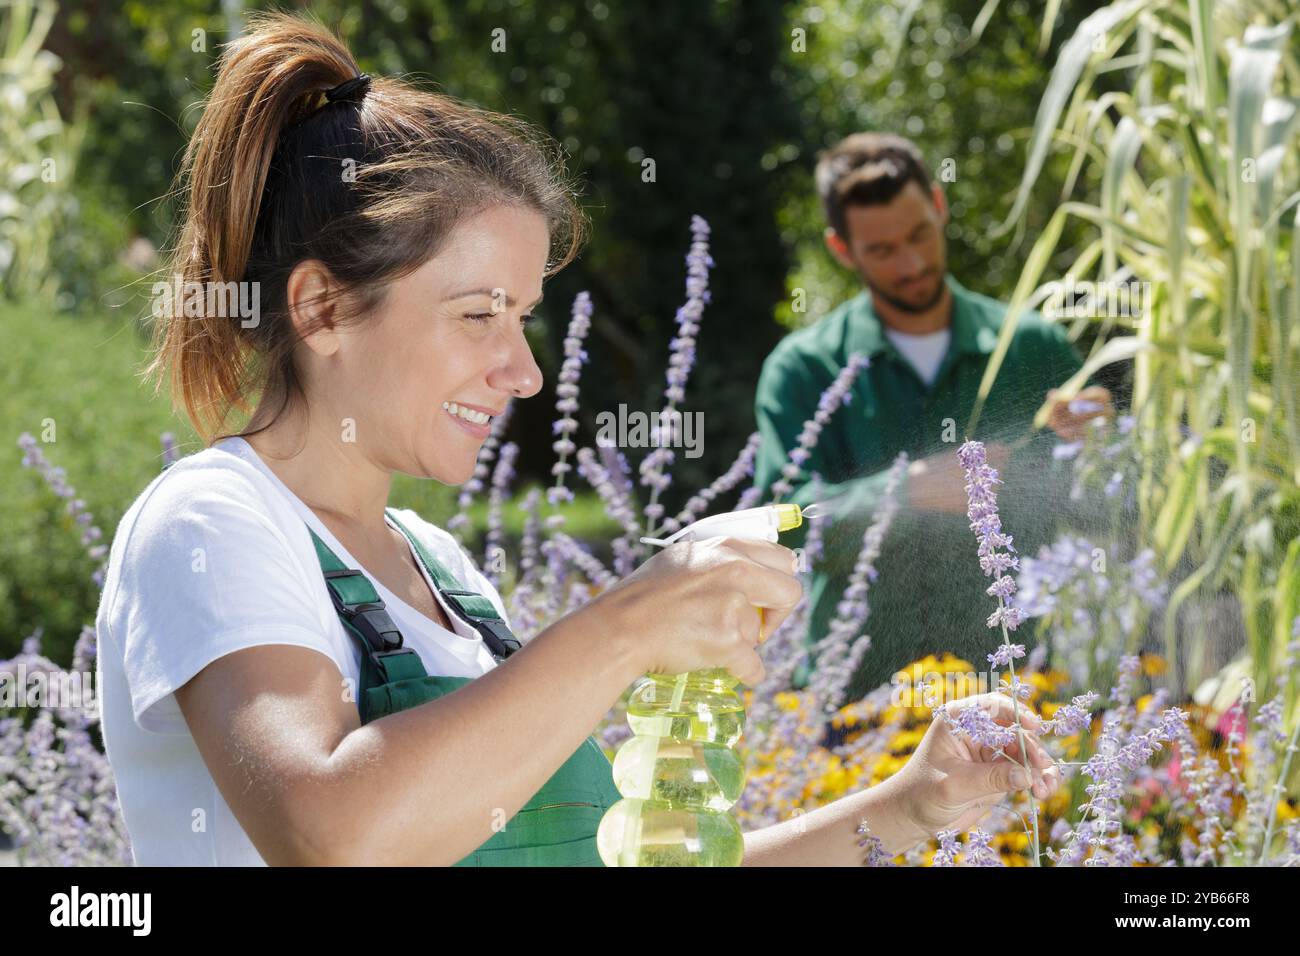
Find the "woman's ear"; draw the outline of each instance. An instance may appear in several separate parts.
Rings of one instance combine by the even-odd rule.
[[[337,311],[336,305],[341,291],[340,285],[326,266],[318,260],[305,260],[294,267],[286,283],[286,301],[289,314],[300,340],[315,353],[322,356],[332,355],[339,349],[339,340],[335,326]]]

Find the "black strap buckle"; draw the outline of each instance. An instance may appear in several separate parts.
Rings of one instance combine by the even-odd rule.
[[[478,630],[491,653],[498,658],[507,658],[521,648],[521,643],[506,626],[503,621],[484,619],[479,618],[472,621],[474,627]]]
[[[374,652],[390,652],[403,648],[403,636],[388,614],[382,601],[352,605],[344,603],[333,587],[327,587],[337,613],[362,635]],[[362,575],[359,571],[349,569],[323,573],[326,579]]]

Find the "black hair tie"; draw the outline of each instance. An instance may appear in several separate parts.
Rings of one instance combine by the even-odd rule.
[[[353,99],[361,99],[369,89],[371,80],[370,74],[362,73],[357,76],[342,83],[326,91],[324,95],[329,103]]]

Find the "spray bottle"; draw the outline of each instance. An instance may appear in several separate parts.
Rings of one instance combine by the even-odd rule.
[[[617,752],[613,766],[614,781],[623,798],[608,810],[601,822],[597,838],[599,853],[606,866],[740,866],[744,848],[742,832],[729,811],[744,789],[744,764],[734,749],[743,732],[744,704],[736,689],[739,680],[720,667],[674,675],[648,674],[633,687],[627,709],[627,720],[634,734]],[[721,536],[775,542],[780,532],[800,527],[804,516],[813,517],[815,504],[801,510],[797,504],[785,503],[725,513],[701,519],[665,539],[641,538],[644,543],[666,546],[680,540],[698,541]]]

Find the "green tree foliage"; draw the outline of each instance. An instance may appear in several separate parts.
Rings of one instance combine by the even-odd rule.
[[[786,74],[805,123],[799,165],[807,171],[780,211],[784,239],[794,250],[795,263],[787,280],[789,295],[779,310],[780,321],[793,328],[814,320],[860,288],[857,278],[832,262],[820,239],[825,223],[811,178],[817,152],[853,132],[869,130],[898,132],[916,142],[949,200],[952,218],[947,234],[950,270],[971,289],[1003,299],[1011,293],[1028,249],[1019,236],[992,234],[1006,214],[1023,170],[1025,148],[1056,52],[1096,2],[1065,4],[1050,34],[1042,30],[1043,10],[1023,0],[986,6],[985,0],[948,0],[942,3],[865,0],[811,0],[792,9],[789,24],[793,43],[802,37],[805,53],[791,48]],[[1061,199],[1065,163],[1051,165],[1024,228],[1030,238],[1044,225]],[[805,312],[791,307],[795,289],[803,289]]]

